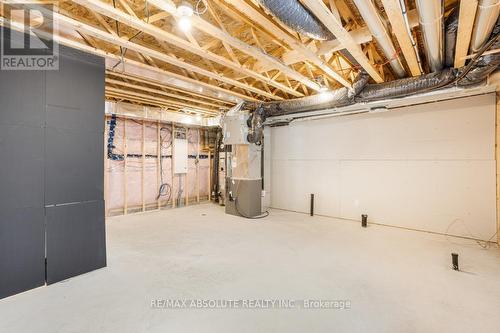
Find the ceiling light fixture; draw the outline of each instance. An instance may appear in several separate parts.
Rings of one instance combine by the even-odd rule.
[[[191,28],[191,20],[189,17],[183,16],[177,21],[179,28],[183,31],[189,31]]]
[[[177,7],[177,11],[178,15],[182,16],[186,16],[189,17],[193,15],[193,7],[190,2],[186,1],[182,1],[180,5]]]
[[[179,28],[183,31],[188,31],[190,30],[192,25],[191,22],[191,17],[193,14],[193,7],[190,2],[186,1],[183,1],[177,8],[177,12],[180,17],[177,23],[178,23]]]

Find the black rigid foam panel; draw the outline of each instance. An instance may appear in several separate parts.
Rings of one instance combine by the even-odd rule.
[[[45,184],[45,201],[46,205],[68,203],[103,199],[103,137],[101,133],[46,127]]]
[[[0,209],[30,207],[44,207],[43,188],[43,129],[39,127],[24,126],[18,125],[0,125],[0,157],[1,161],[0,166]],[[0,101],[2,95],[0,91]]]
[[[0,71],[0,194],[0,298],[30,289],[45,283],[45,275],[51,283],[98,268],[106,265],[103,194],[103,166],[104,92],[105,70],[104,59],[60,46],[59,71]],[[45,253],[49,265],[45,270]]]
[[[0,235],[0,298],[5,297],[37,287],[45,284],[45,249],[44,228],[43,151],[44,131],[45,77],[43,72],[33,71],[26,72],[18,71],[0,71]]]
[[[0,211],[0,298],[10,296],[45,284],[45,269],[44,210],[42,207],[8,208],[3,207]]]
[[[50,284],[106,266],[105,234],[104,213],[104,200],[50,207],[46,207],[47,241],[47,283]]]
[[[0,70],[0,124],[7,125],[22,125],[39,127],[43,127],[44,123],[45,83],[45,74],[41,71],[6,71]]]
[[[103,131],[105,81],[104,72],[105,70],[104,59],[90,55],[80,56],[82,52],[76,52],[71,56],[60,55],[59,71],[47,71],[46,76],[47,83],[46,92],[46,101],[47,105],[56,106],[61,106],[75,109],[79,109],[89,117],[86,121],[91,121],[98,116],[100,122],[97,128]],[[91,58],[95,59],[94,63],[87,61]]]
[[[104,91],[104,78],[105,68],[103,59],[62,47],[59,67],[60,71],[47,73],[45,148],[45,191],[47,246],[47,283],[52,283],[106,266],[106,259],[103,190],[104,160],[103,153],[104,110],[105,106]]]

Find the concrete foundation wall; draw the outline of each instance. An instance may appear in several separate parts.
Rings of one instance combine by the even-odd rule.
[[[265,180],[270,186],[271,207],[309,213],[309,198],[311,193],[315,194],[315,213],[330,216],[359,220],[361,214],[368,214],[370,222],[428,231],[485,239],[494,235],[496,229],[495,156],[495,93],[447,101],[404,107],[386,112],[295,122],[288,126],[273,128],[267,139],[267,148],[270,153],[266,155],[270,176]]]

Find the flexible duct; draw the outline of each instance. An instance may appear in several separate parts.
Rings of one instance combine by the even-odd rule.
[[[456,42],[457,38],[458,27],[459,15],[459,10],[456,8],[454,8],[447,18],[445,25],[446,26],[445,31],[445,67],[453,67],[455,55]]]
[[[379,84],[370,84],[365,87],[356,98],[356,102],[367,102],[410,95],[417,93],[423,90],[431,90],[453,81],[455,77],[455,70],[451,69],[447,69],[442,71],[423,75],[416,77],[407,78]]]
[[[356,5],[368,28],[376,40],[378,45],[388,60],[390,65],[397,77],[404,77],[406,73],[400,61],[393,43],[387,31],[387,28],[379,15],[374,3],[370,0],[353,0]]]
[[[331,40],[335,38],[333,34],[304,6],[297,0],[257,0],[260,4],[276,17],[285,25],[294,30],[311,38],[321,40]]]
[[[427,0],[415,0],[419,17],[419,22],[422,32],[426,54],[431,72],[435,72],[441,70],[443,67],[443,23],[444,5],[442,0],[435,0],[431,1]]]
[[[363,103],[386,99],[399,98],[411,95],[440,89],[454,85],[465,87],[483,82],[487,77],[500,66],[500,53],[495,53],[482,56],[473,60],[466,66],[458,70],[451,68],[436,72],[415,77],[407,78],[379,84],[367,84],[368,76],[364,73],[358,77],[351,89],[342,88],[329,92],[297,99],[259,104],[251,103],[246,103],[245,108],[254,109],[261,105],[265,112],[265,117],[275,116],[347,106],[356,103]],[[491,38],[479,51],[479,55],[491,48],[500,48],[500,23],[495,28]]]
[[[364,87],[367,83],[370,76],[363,72],[358,77],[350,88],[343,87],[332,91],[325,92],[315,95],[309,96],[302,98],[275,102],[263,103],[261,106],[265,112],[266,117],[297,113],[305,111],[310,111],[345,106],[354,103],[354,98]],[[245,107],[253,109],[259,107],[256,103],[248,103]]]
[[[495,71],[500,64],[500,53],[494,53],[492,54],[488,54],[483,56],[478,60],[474,66],[462,79],[458,81],[457,85],[464,87],[481,83],[488,77],[488,75]],[[492,39],[500,33],[500,24],[498,24],[494,27]],[[500,38],[489,48],[494,49],[498,49],[500,46]]]
[[[471,50],[474,54],[478,51],[488,38],[493,30],[498,18],[500,9],[500,0],[480,0],[475,19],[474,26],[471,39]]]
[[[336,38],[312,13],[297,0],[259,0],[257,1],[281,22],[291,29],[314,39],[327,40],[332,40]],[[359,10],[371,33],[375,38],[385,56],[389,61],[391,67],[398,77],[404,77],[406,73],[399,59],[395,48],[384,24],[371,0],[354,0]],[[341,53],[348,58],[354,66],[359,65],[355,59],[345,50]]]

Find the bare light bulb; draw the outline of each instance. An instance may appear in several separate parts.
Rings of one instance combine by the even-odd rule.
[[[191,28],[191,21],[190,17],[186,16],[182,16],[178,21],[178,24],[179,28],[183,31],[189,31]]]

